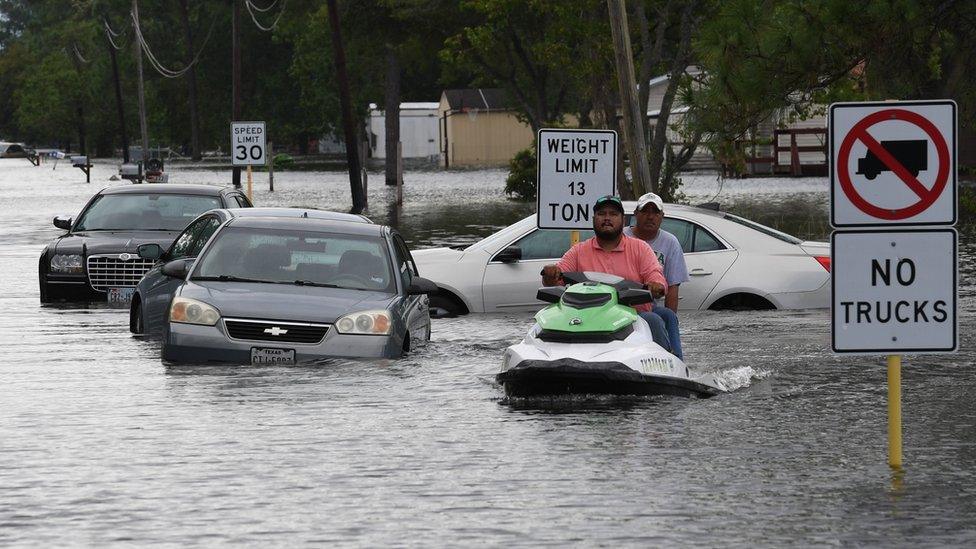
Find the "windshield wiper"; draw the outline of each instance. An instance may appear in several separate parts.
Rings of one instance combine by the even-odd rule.
[[[306,280],[296,280],[290,284],[292,284],[300,286],[327,287],[325,288],[340,288],[342,287],[334,284],[322,283]],[[282,282],[282,284],[289,284],[288,282]]]
[[[275,281],[256,279],[247,278],[230,275],[220,275],[218,276],[199,276],[191,278],[191,280],[198,281],[211,281],[234,282],[270,283],[279,283]]]

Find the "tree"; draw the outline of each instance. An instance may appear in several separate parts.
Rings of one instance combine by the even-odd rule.
[[[960,128],[976,122],[976,98],[972,75],[976,69],[976,6],[972,2],[927,0],[868,0],[854,4],[838,0],[819,2],[797,2],[786,0],[731,0],[718,5],[715,14],[704,22],[693,46],[705,72],[698,85],[687,89],[687,100],[696,114],[694,124],[707,138],[711,149],[734,155],[731,144],[778,110],[802,117],[835,100],[955,98],[960,105]]]

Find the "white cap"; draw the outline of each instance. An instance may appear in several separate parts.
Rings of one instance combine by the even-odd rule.
[[[648,204],[654,204],[658,210],[658,211],[663,212],[663,200],[656,193],[646,193],[638,199],[635,211],[640,211]]]

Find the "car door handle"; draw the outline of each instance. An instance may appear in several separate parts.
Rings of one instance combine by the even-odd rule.
[[[697,269],[692,269],[689,273],[690,276],[703,276],[710,275],[713,273],[711,272],[701,268],[695,268]]]

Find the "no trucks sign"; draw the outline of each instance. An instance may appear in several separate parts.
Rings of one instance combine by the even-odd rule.
[[[537,213],[537,226],[541,229],[559,229],[584,230],[592,228],[592,205],[600,196],[616,194],[617,154],[617,133],[610,130],[580,130],[540,129],[537,138]]]
[[[954,225],[956,218],[956,102],[943,100],[872,103],[837,103],[830,106],[829,126],[831,161],[831,222],[834,227],[913,225]]]

